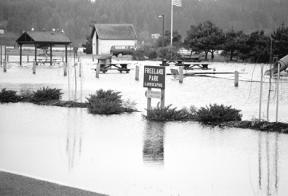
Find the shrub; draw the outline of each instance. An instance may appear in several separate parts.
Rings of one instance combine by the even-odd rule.
[[[42,87],[44,88],[40,89],[33,93],[33,95],[31,99],[32,102],[36,103],[48,101],[55,100],[60,100],[61,97],[63,93],[62,94],[61,89],[52,88],[46,87]]]
[[[185,108],[178,110],[177,110],[176,106],[175,108],[171,108],[171,105],[169,105],[163,108],[159,107],[159,105],[155,108],[154,108],[148,112],[146,117],[148,120],[159,121],[169,121],[186,120],[190,120],[194,118],[194,116],[191,109],[190,111]]]
[[[210,105],[205,107],[201,107],[197,112],[197,120],[205,124],[215,124],[223,122],[232,121],[240,121],[242,116],[240,113],[240,110],[238,110],[231,107],[233,106],[228,106],[213,104],[215,105]]]
[[[0,103],[7,103],[11,102],[14,103],[19,101],[20,99],[20,98],[16,93],[16,91],[10,90],[6,90],[5,88],[1,90],[0,95]]]
[[[125,112],[125,110],[122,106],[122,101],[120,93],[116,91],[110,90],[105,91],[101,89],[95,92],[97,93],[94,95],[89,95],[91,96],[87,98],[88,102],[88,110],[90,113],[97,114],[118,114],[124,112]]]

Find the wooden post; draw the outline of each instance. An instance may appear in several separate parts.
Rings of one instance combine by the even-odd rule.
[[[163,109],[165,106],[165,89],[161,89],[161,108]]]
[[[263,72],[264,66],[265,65],[261,64],[261,74],[260,89],[259,104],[259,119],[257,120],[261,121],[261,117],[262,107],[262,101],[263,87]]]
[[[32,70],[33,74],[36,74],[36,61],[34,61],[33,64]]]
[[[6,46],[4,46],[4,59],[3,72],[7,72],[7,65],[6,52]]]
[[[234,86],[237,87],[238,87],[239,83],[239,73],[240,72],[236,71],[234,73]]]
[[[20,44],[20,66],[22,66],[22,44]]]
[[[70,69],[69,65],[64,62],[64,69],[66,66],[66,75],[67,73],[67,69],[68,71],[68,78],[67,76],[68,82],[68,99],[70,102],[70,93],[71,89],[70,80]],[[68,70],[67,68],[68,66]],[[65,74],[65,71],[64,72]]]
[[[52,44],[50,44],[50,66],[52,66],[52,55],[53,57],[52,50]]]
[[[34,47],[35,45],[35,53],[34,56],[35,54],[34,59],[36,66],[37,64],[37,47],[35,43]]]
[[[79,77],[82,77],[82,63],[78,61],[79,69]]]
[[[139,67],[140,66],[136,65],[135,70],[135,80],[138,81],[139,81]]]
[[[151,97],[147,96],[147,116],[148,114],[151,109]],[[148,87],[147,91],[147,95],[151,94],[151,88]]]
[[[179,83],[183,83],[183,66],[179,66]]]
[[[67,69],[68,63],[67,50],[67,45],[65,45],[65,57],[64,70],[64,76],[67,76]]]
[[[276,122],[278,122],[279,105],[279,89],[280,75],[280,64],[278,61],[277,66],[278,64],[277,69],[277,90],[276,90],[277,92],[276,97],[277,95],[276,100]]]
[[[2,45],[0,45],[0,66],[1,68],[3,64],[2,57]]]
[[[77,67],[76,69],[77,63],[74,63],[74,80],[75,86],[74,84],[75,89],[74,94],[74,101],[78,100],[77,99]]]
[[[96,78],[99,78],[100,68],[100,63],[97,63],[96,70]]]

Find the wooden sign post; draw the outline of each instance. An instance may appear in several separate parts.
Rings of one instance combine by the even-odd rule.
[[[165,67],[163,66],[144,66],[144,79],[143,86],[148,88],[147,93],[146,91],[147,103],[147,114],[148,116],[148,112],[152,109],[151,104],[151,99],[153,98],[157,98],[161,100],[161,108],[164,108],[165,106],[165,75],[166,77],[165,71]],[[156,88],[161,89],[161,93],[160,91],[153,91],[152,88]]]

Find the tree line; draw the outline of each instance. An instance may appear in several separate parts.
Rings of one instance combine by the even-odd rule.
[[[162,29],[162,22],[158,15],[165,14],[165,27],[167,30],[170,26],[170,6],[171,0],[105,0],[97,0],[93,3],[89,0],[0,0],[0,21],[8,21],[8,30],[17,33],[33,29],[38,30],[42,30],[63,29],[68,36],[75,44],[79,44],[83,43],[90,32],[89,25],[92,23],[130,23],[134,25],[140,41],[151,42],[151,33],[160,33]],[[205,21],[210,20],[215,24],[225,31],[232,28],[236,31],[243,30],[243,32],[248,33],[261,29],[269,33],[278,26],[288,20],[288,0],[188,0],[182,0],[183,7],[174,9],[174,27],[182,37],[185,37],[187,28],[190,24],[196,25]]]
[[[179,48],[183,47],[190,50],[194,53],[203,53],[206,61],[209,54],[212,61],[214,58],[215,51],[222,51],[222,55],[229,57],[229,61],[238,60],[252,62],[263,63],[271,61],[273,57],[281,58],[288,54],[288,27],[283,24],[278,27],[270,34],[265,33],[264,30],[257,30],[250,33],[246,33],[240,30],[231,29],[226,31],[223,30],[210,21],[206,21],[197,25],[191,25],[189,29],[186,33],[186,37],[182,40],[182,36],[177,31],[173,32],[173,48],[170,48],[170,32],[168,31],[153,44],[148,46],[143,46],[144,50],[150,58],[157,57],[171,59],[171,49],[172,51],[172,56],[174,59]],[[150,50],[146,49],[150,46]]]

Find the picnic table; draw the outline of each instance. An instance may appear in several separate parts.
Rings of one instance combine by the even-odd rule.
[[[43,58],[39,58],[38,60],[37,58],[36,65],[43,64],[41,65],[50,64],[50,62],[51,64],[50,59]],[[62,62],[62,59],[56,58],[54,59],[52,59],[52,66],[53,65],[54,65],[58,64]]]
[[[197,69],[208,70],[209,68],[208,69],[208,64],[206,63],[200,63],[202,64],[198,63],[196,64],[183,64],[185,70],[190,70]]]
[[[100,71],[104,73],[105,73],[109,70],[116,70],[120,72],[120,73],[124,72],[129,73],[130,69],[127,68],[127,65],[129,64],[123,63],[119,64],[115,64],[109,63],[111,64],[100,64]]]
[[[101,55],[103,56],[98,56],[98,64],[100,64],[100,71],[104,73],[105,73],[109,70],[116,70],[120,72],[120,73],[124,72],[129,73],[130,69],[127,68],[128,63],[123,63],[115,64],[117,63],[112,63],[112,55]],[[96,69],[95,70],[96,72]]]

